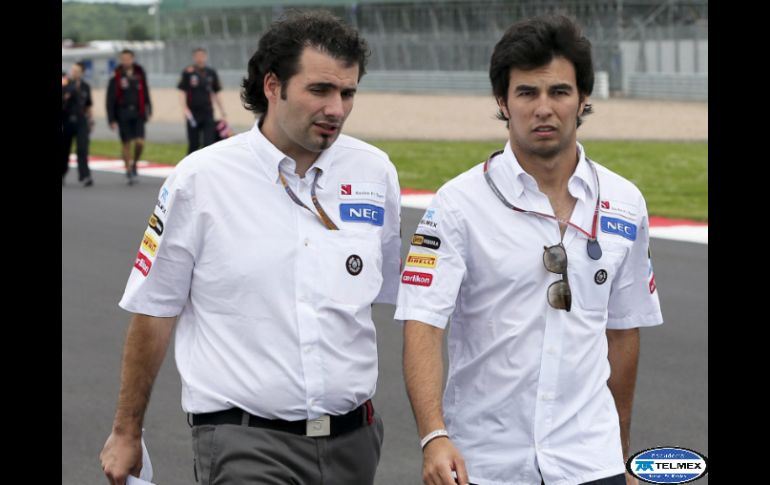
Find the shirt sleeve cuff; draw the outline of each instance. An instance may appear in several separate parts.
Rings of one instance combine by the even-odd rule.
[[[448,317],[435,313],[426,310],[399,306],[396,310],[394,317],[395,320],[400,320],[404,321],[409,320],[416,320],[433,326],[441,329],[445,328],[448,322]]]
[[[657,312],[641,316],[637,315],[632,315],[622,318],[608,318],[607,329],[620,330],[641,327],[650,327],[660,325],[663,323],[662,314]]]
[[[145,315],[162,318],[175,317],[181,313],[181,309],[164,307],[150,304],[138,305],[136,301],[128,298],[124,298],[117,304],[120,308],[131,313]]]

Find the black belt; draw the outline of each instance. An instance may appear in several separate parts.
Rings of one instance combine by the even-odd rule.
[[[248,414],[244,411],[238,408],[232,408],[227,410],[209,413],[192,414],[192,426],[230,424],[269,429],[281,431],[304,436],[312,436],[335,437],[355,430],[363,426],[372,424],[374,415],[373,406],[370,399],[362,405],[347,414],[336,416],[325,416],[317,420],[288,421],[273,419],[268,419]],[[328,433],[321,431],[323,421],[328,418]],[[244,414],[248,415],[248,423],[245,422]]]

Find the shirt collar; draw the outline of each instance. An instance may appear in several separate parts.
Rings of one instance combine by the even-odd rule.
[[[281,163],[285,162],[293,164],[295,162],[275,146],[272,142],[267,139],[261,131],[258,120],[251,129],[249,137],[249,142],[257,156],[258,162],[262,167],[268,179],[275,183],[279,183],[279,179],[278,175]],[[323,173],[319,176],[317,184],[318,188],[323,189],[324,185],[325,174],[328,174],[333,160],[332,147],[322,151],[319,156],[307,172],[306,176],[315,177],[315,172],[314,168],[320,169]]]
[[[588,203],[596,197],[596,179],[594,175],[595,167],[589,167],[592,162],[585,157],[585,150],[581,144],[577,143],[578,154],[579,156],[577,165],[575,171],[568,181],[568,190],[573,196],[582,200]]]
[[[568,184],[568,189],[571,195],[586,202],[587,197],[589,200],[595,197],[595,180],[592,168],[588,164],[593,162],[588,161],[585,157],[584,149],[580,143],[577,143],[577,148],[579,155],[578,163],[574,172],[570,177]],[[502,165],[510,167],[510,170],[506,170],[511,177],[511,182],[510,186],[516,199],[521,197],[525,189],[539,192],[536,180],[522,168],[512,150],[509,140],[505,146],[501,158]]]

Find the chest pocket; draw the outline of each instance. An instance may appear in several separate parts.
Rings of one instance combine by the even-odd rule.
[[[313,267],[319,283],[316,289],[322,299],[327,299],[333,302],[360,307],[370,305],[378,294],[383,280],[381,271],[382,263],[381,241],[377,232],[343,230],[328,231],[323,238],[318,238],[314,244],[316,251]]]
[[[573,295],[573,306],[576,304],[584,310],[605,311],[608,306],[611,286],[617,275],[619,269],[623,263],[631,246],[600,239],[602,251],[602,257],[598,260],[594,260],[587,256],[584,239],[581,244],[571,245],[568,255],[568,276]]]

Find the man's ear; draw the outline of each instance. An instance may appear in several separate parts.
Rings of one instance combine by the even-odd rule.
[[[263,87],[264,93],[269,102],[275,103],[280,96],[281,88],[281,84],[279,80],[276,75],[272,72],[268,72],[264,77],[263,82]]]
[[[510,114],[507,107],[506,102],[506,100],[501,97],[496,97],[497,104],[501,112],[502,112],[506,119],[510,119]]]
[[[582,96],[580,102],[578,110],[578,116],[582,116],[587,105],[589,100],[588,96]]]

